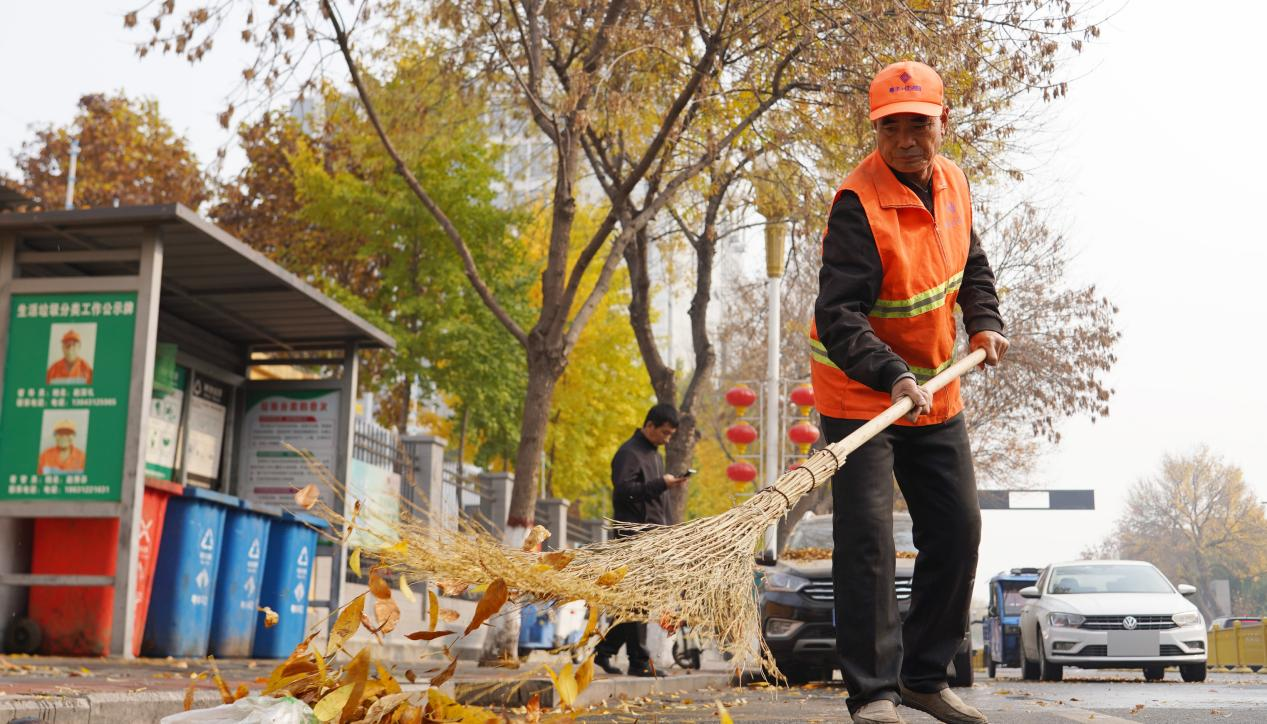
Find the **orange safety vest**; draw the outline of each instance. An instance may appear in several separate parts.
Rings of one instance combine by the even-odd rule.
[[[965,175],[954,163],[938,155],[934,161],[932,186],[936,215],[930,214],[916,194],[899,181],[877,152],[872,153],[843,181],[835,196],[848,189],[857,195],[866,214],[883,267],[883,279],[879,295],[868,315],[874,333],[905,361],[921,385],[952,364],[956,337],[954,310],[969,251],[972,226],[971,197]],[[824,416],[847,419],[871,419],[891,405],[890,391],[878,391],[851,379],[831,361],[811,321],[811,370],[817,410]],[[946,421],[964,409],[957,379],[934,395],[931,413],[910,424],[904,417],[898,425],[930,425]]]

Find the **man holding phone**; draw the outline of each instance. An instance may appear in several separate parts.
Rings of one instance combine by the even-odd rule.
[[[657,404],[648,411],[642,425],[617,451],[612,460],[613,506],[613,519],[618,522],[633,523],[668,524],[667,501],[662,498],[668,489],[684,485],[692,470],[681,476],[665,474],[659,448],[670,441],[679,424],[677,408],[668,404]],[[624,645],[629,659],[629,674],[635,676],[657,676],[643,643],[646,626],[639,622],[625,622],[611,628],[596,648],[595,664],[611,675],[622,673],[610,661]],[[631,534],[617,529],[615,537]]]

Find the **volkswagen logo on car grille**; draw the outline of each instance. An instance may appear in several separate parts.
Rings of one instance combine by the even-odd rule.
[[[1133,630],[1137,628],[1138,623],[1137,619],[1133,616],[1127,615],[1122,620],[1122,625],[1124,629],[1129,630]]]

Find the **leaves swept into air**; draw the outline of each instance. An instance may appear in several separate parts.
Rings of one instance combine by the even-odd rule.
[[[497,578],[488,587],[478,603],[474,614],[464,633],[469,634],[502,608],[508,599],[508,591],[504,579]]]
[[[432,631],[419,631],[404,635],[405,638],[416,641],[420,640],[424,641],[428,641],[456,634],[456,632],[447,630],[434,630]]]
[[[522,546],[522,550],[526,552],[530,552],[534,550],[551,535],[548,529],[539,524],[534,526],[524,539]]]
[[[438,687],[450,679],[454,674],[458,664],[458,660],[455,656],[446,668],[442,672],[431,679],[429,683],[433,687]]]
[[[334,626],[331,630],[326,655],[328,657],[340,648],[345,641],[353,635],[361,624],[365,599],[365,595],[361,594],[348,603],[338,617]]]
[[[258,611],[264,614],[264,626],[266,629],[275,626],[279,621],[279,614],[270,607],[265,606],[263,607],[257,607]]]
[[[319,499],[320,495],[319,490],[315,484],[309,484],[295,492],[294,497],[296,504],[305,510],[310,510],[316,503]]]
[[[616,585],[628,574],[628,568],[625,564],[615,569],[608,571],[600,575],[596,581],[598,586],[611,587]]]

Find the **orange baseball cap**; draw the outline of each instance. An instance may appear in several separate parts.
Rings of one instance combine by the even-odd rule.
[[[63,419],[63,420],[56,422],[54,426],[54,432],[55,434],[63,432],[67,432],[73,435],[77,432],[76,426],[74,422],[68,419]]]
[[[62,338],[62,343],[77,342],[81,341],[81,339],[77,332],[73,328],[72,330],[67,331]]]
[[[944,86],[940,76],[928,65],[914,61],[903,61],[887,66],[876,75],[870,86],[870,121],[886,116],[901,113],[914,113],[930,116],[940,116],[943,111]]]

